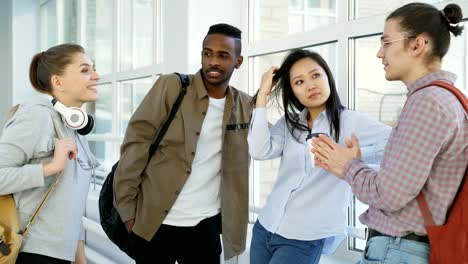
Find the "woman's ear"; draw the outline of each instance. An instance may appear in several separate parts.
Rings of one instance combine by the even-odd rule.
[[[63,84],[61,78],[57,75],[53,75],[51,78],[51,80],[52,88],[59,91],[64,91]]]

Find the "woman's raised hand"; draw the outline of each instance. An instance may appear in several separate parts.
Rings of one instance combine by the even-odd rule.
[[[256,107],[265,107],[266,105],[268,95],[271,93],[272,89],[277,82],[278,81],[273,81],[273,77],[276,72],[277,72],[279,68],[275,66],[272,66],[271,68],[262,75],[262,78],[259,90],[258,91],[257,96]]]

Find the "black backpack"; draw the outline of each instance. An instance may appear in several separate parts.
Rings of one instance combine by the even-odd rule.
[[[114,199],[113,194],[113,188],[114,174],[119,162],[116,162],[113,166],[102,186],[99,198],[99,209],[101,225],[108,238],[130,257],[134,259],[129,249],[129,235],[124,223],[123,223],[119,214],[113,203]],[[187,75],[176,73],[180,78],[182,85],[178,96],[173,106],[167,119],[160,130],[157,134],[156,138],[150,148],[148,163],[168,129],[175,115],[179,108],[186,93],[187,87],[189,84],[189,79]]]

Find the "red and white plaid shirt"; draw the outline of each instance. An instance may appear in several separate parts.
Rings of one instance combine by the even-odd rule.
[[[369,205],[369,209],[360,216],[360,221],[369,227],[387,235],[396,236],[403,236],[411,232],[426,234],[422,214],[415,198],[422,190],[437,226],[445,223],[447,211],[453,200],[468,164],[468,120],[467,115],[456,97],[450,91],[435,86],[426,88],[411,94],[415,89],[436,80],[446,81],[453,84],[456,79],[456,75],[442,71],[437,71],[426,75],[408,85],[409,96],[406,104],[402,111],[397,124],[393,129],[385,149],[383,161],[379,172],[372,170],[357,159],[353,159],[346,164],[344,172],[345,178],[352,188],[353,192],[360,201]]]

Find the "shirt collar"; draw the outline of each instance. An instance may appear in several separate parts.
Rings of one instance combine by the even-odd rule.
[[[408,94],[410,94],[416,89],[423,86],[428,84],[433,81],[440,80],[448,82],[452,84],[454,84],[457,78],[456,74],[447,71],[443,71],[442,70],[438,71],[432,72],[421,77],[410,83],[407,87],[408,91]]]
[[[204,97],[208,97],[208,96],[205,85],[203,79],[202,74],[202,70],[200,70],[195,74],[194,79],[195,88],[197,95],[198,99],[202,99]],[[234,88],[230,85],[228,85],[228,87],[226,91],[226,97],[225,95],[226,100],[232,100],[232,90],[230,89]]]
[[[308,124],[307,121],[308,110],[309,109],[305,108],[299,113],[299,118],[301,123]],[[319,120],[323,118],[328,118],[328,114],[326,109],[320,113],[317,117],[317,120]]]
[[[208,96],[202,77],[201,72],[201,70],[197,72],[194,77],[194,83],[196,94],[197,92],[198,99],[200,99],[206,96]]]

